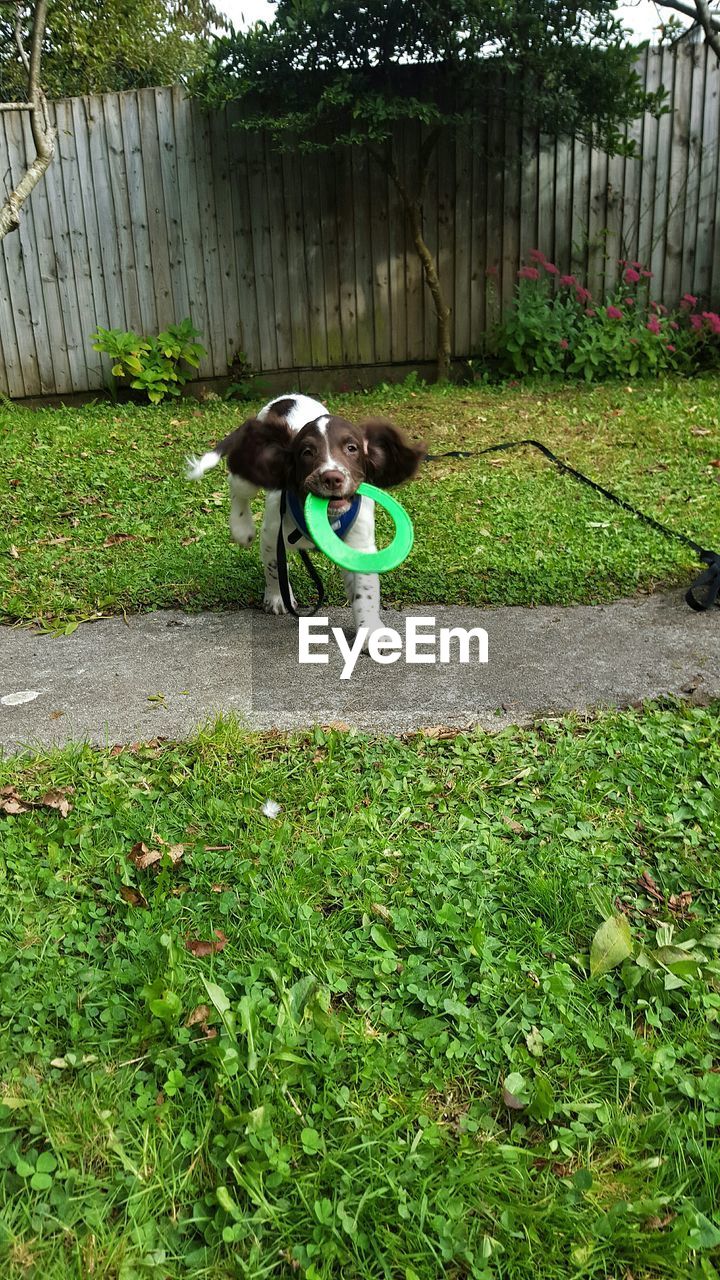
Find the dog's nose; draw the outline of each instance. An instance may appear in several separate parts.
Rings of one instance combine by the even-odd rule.
[[[338,470],[329,470],[322,473],[321,481],[323,486],[332,493],[337,493],[341,492],[345,484],[345,476]]]

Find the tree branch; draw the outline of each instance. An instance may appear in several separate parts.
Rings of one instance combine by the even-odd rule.
[[[40,85],[42,47],[46,24],[48,0],[37,0],[34,13],[30,57],[23,45],[19,8],[15,29],[15,37],[19,55],[28,76],[28,102],[24,104],[12,104],[31,113],[30,122],[36,154],[19,183],[7,197],[0,210],[0,239],[19,226],[21,206],[41,179],[50,164],[55,150],[56,130],[51,126],[46,98]],[[5,109],[11,104],[3,104]]]
[[[708,0],[695,0],[694,5],[683,3],[683,0],[655,0],[659,7],[675,10],[690,18],[702,28],[707,42],[720,59],[720,18],[710,11]]]

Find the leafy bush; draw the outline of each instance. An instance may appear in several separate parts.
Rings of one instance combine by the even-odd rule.
[[[156,336],[140,336],[132,331],[99,328],[91,338],[93,349],[106,354],[113,360],[112,373],[116,378],[125,380],[131,387],[145,392],[151,403],[158,404],[168,395],[180,395],[180,388],[191,378],[191,369],[196,369],[205,353],[204,347],[195,340],[199,334],[188,317],[177,325],[172,325]]]
[[[645,377],[668,371],[687,372],[720,367],[720,316],[712,312],[697,313],[698,298],[686,293],[674,313],[649,298],[652,273],[638,262],[619,261],[620,278],[614,292],[601,303],[594,301],[589,290],[572,275],[564,275],[538,250],[531,250],[529,262],[521,267],[514,302],[491,338],[490,349],[502,374],[535,373],[579,377],[591,382],[617,377]]]

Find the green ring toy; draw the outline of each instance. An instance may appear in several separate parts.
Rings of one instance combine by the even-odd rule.
[[[387,547],[375,552],[364,552],[346,545],[332,529],[327,517],[328,500],[309,493],[305,502],[304,511],[307,527],[315,545],[335,563],[347,571],[362,573],[382,573],[397,567],[410,553],[414,540],[414,532],[411,520],[404,508],[386,492],[370,484],[361,483],[356,492],[373,500],[387,511],[395,525],[395,534],[392,541]]]

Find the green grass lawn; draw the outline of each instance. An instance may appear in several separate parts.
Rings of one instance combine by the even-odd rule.
[[[73,807],[66,816],[46,805],[0,818],[1,938],[0,1271],[4,1280],[270,1277],[511,1280],[717,1278],[720,1238],[717,1224],[720,1008],[716,932],[697,963],[692,938],[706,935],[718,919],[720,709],[672,705],[499,733],[389,741],[319,730],[303,738],[251,737],[224,723],[186,743],[108,750],[81,748],[0,763],[0,784],[29,802],[63,790]],[[604,914],[623,912],[640,958],[591,979],[589,947]],[[647,950],[685,940],[689,949],[660,953],[672,970],[648,970]],[[168,856],[141,870],[130,852],[139,843]],[[261,812],[268,798],[283,805],[276,819]]]
[[[157,409],[107,404],[39,412],[6,403],[0,407],[0,619],[56,622],[121,611],[170,606],[233,608],[262,601],[262,577],[257,549],[239,550],[231,543],[227,527],[227,488],[221,467],[196,484],[184,480],[183,456],[203,449],[260,406],[214,403],[202,409],[185,400]],[[691,552],[662,538],[558,472],[530,450],[488,460],[449,461],[424,467],[421,479],[401,492],[417,528],[412,558],[383,581],[388,604],[434,603],[511,604],[607,600],[661,585],[687,583],[698,569]],[[533,435],[649,513],[711,546],[720,544],[720,470],[712,465],[720,455],[720,378],[708,378],[631,386],[478,389],[386,388],[368,394],[329,397],[331,408],[354,419],[383,413],[440,451]],[[343,599],[339,572],[325,563],[333,601]],[[295,577],[303,591],[303,573],[296,568]]]

